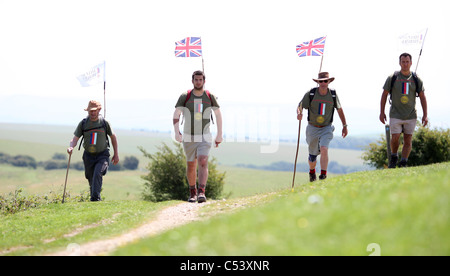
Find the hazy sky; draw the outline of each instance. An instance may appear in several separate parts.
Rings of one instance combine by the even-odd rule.
[[[450,92],[446,67],[450,62],[449,55],[442,52],[450,43],[450,24],[447,1],[402,1],[388,0],[366,1],[287,1],[283,0],[175,1],[51,0],[0,0],[0,99],[10,95],[36,95],[60,98],[68,110],[81,108],[70,104],[72,99],[97,99],[103,101],[103,89],[102,85],[86,88],[81,87],[76,77],[98,63],[106,61],[107,100],[139,99],[172,100],[167,109],[170,118],[177,97],[192,86],[190,80],[191,72],[201,68],[201,58],[174,58],[175,42],[189,36],[202,36],[207,88],[219,97],[223,113],[234,111],[233,102],[261,104],[275,107],[292,108],[292,117],[278,119],[289,121],[296,130],[295,108],[302,97],[315,83],[311,80],[319,71],[320,57],[298,57],[295,50],[296,44],[327,35],[322,71],[329,71],[336,79],[331,86],[336,89],[347,117],[350,134],[371,125],[383,131],[383,125],[378,121],[380,97],[383,85],[388,75],[399,69],[398,56],[404,51],[397,46],[398,35],[429,28],[418,70],[427,92],[431,125],[448,127]],[[110,110],[111,121],[119,112],[121,118],[147,116],[152,112],[150,106],[148,110]],[[419,52],[412,52],[414,70]],[[417,103],[418,115],[422,115],[421,105]],[[0,108],[9,104],[2,101]],[[0,118],[1,122],[10,118]]]

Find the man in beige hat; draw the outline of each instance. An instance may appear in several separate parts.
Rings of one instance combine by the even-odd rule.
[[[85,150],[83,154],[83,160],[85,168],[85,177],[89,180],[91,201],[100,201],[101,199],[100,192],[102,187],[103,177],[106,173],[109,166],[109,159],[110,155],[109,150],[110,146],[109,143],[108,134],[111,138],[112,144],[114,150],[114,154],[111,161],[115,166],[119,161],[118,146],[117,137],[113,132],[108,121],[99,115],[101,109],[101,105],[98,101],[91,100],[85,110],[88,112],[88,116],[79,123],[74,133],[74,136],[70,142],[69,147],[67,151],[69,155],[72,154],[73,149],[77,144],[80,137],[83,137],[84,141],[83,146]]]
[[[328,89],[328,85],[336,78],[329,76],[329,72],[320,72],[317,79],[312,79],[317,83],[319,87],[313,88],[305,94],[297,109],[297,116],[298,120],[302,120],[303,115],[302,113],[303,109],[308,109],[308,125],[306,129],[306,141],[309,147],[309,158],[308,158],[310,169],[309,173],[311,182],[316,181],[316,174],[315,170],[317,157],[320,153],[321,157],[320,160],[321,172],[319,179],[323,180],[327,177],[328,155],[328,150],[329,144],[333,138],[334,127],[332,124],[333,120],[334,110],[336,108],[343,126],[342,133],[342,137],[346,137],[348,133],[346,119],[338,97],[335,90]]]

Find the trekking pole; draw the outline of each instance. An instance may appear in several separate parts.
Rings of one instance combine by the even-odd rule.
[[[68,176],[70,164],[72,152],[71,154],[70,152],[69,157],[68,164],[67,168],[65,181],[64,190],[62,201],[63,204],[64,202],[66,190],[66,187]]]
[[[300,137],[301,127],[301,120],[299,120],[299,128],[298,132],[297,147],[295,159],[294,168],[293,179],[291,192],[292,191],[293,193],[294,189],[294,184],[295,180],[296,168],[297,161],[299,148]]]
[[[389,167],[391,155],[391,149],[390,142],[391,138],[390,131],[390,126],[387,124],[386,126],[385,124],[386,141],[387,149],[387,153],[388,165]]]

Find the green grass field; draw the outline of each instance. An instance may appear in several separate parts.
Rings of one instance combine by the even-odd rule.
[[[254,170],[232,166],[239,163],[250,163],[264,165],[279,161],[294,161],[293,145],[281,145],[279,155],[260,154],[258,144],[230,143],[213,150],[212,154],[218,158],[220,171],[226,171],[224,194],[232,193],[228,203],[247,201],[249,196],[261,195],[251,199],[253,203],[243,210],[218,215],[205,221],[193,223],[141,241],[117,250],[114,255],[369,255],[368,246],[378,244],[381,255],[450,255],[449,190],[450,163],[402,169],[370,171],[336,176],[330,175],[328,179],[310,184],[306,172],[297,172],[295,190],[291,193],[292,173]],[[82,243],[123,233],[151,219],[158,210],[176,202],[151,203],[139,200],[144,182],[140,177],[146,173],[145,162],[137,148],[138,144],[152,152],[163,142],[170,143],[170,139],[149,133],[123,132],[119,139],[121,156],[134,155],[140,158],[140,169],[135,171],[108,172],[105,178],[102,196],[107,200],[96,204],[88,202],[46,205],[11,215],[0,216],[0,255],[41,255],[63,248],[70,243]],[[55,152],[64,152],[72,135],[70,127],[57,127],[21,126],[0,124],[0,151],[12,155],[25,154],[30,155],[41,161],[51,158]],[[7,194],[23,187],[25,195],[44,194],[49,192],[62,193],[66,170],[25,169],[2,164],[0,168],[0,194]],[[87,190],[88,186],[82,171],[70,170],[67,189],[73,194]],[[347,161],[346,165],[362,162],[354,151],[343,151],[334,155]],[[222,201],[216,201],[203,209],[207,214],[223,207]],[[74,236],[66,235],[86,226],[92,227]],[[76,151],[72,157],[72,162],[81,161],[81,152]],[[10,134],[14,134],[15,140],[9,140]]]
[[[187,225],[158,236],[124,247],[115,252],[116,255],[349,255],[368,255],[373,253],[384,255],[450,255],[450,223],[449,216],[450,204],[449,191],[450,163],[420,167],[403,169],[362,172],[331,178],[325,181],[299,187],[292,192],[288,189],[273,196],[274,200],[261,206],[247,209],[240,212],[221,216],[202,222]],[[374,243],[379,247],[379,251],[373,252],[371,248]]]
[[[293,193],[290,188],[253,198],[252,206],[240,211],[218,215],[205,221],[188,224],[155,237],[142,240],[117,250],[114,255],[369,255],[368,246],[375,244],[379,245],[381,255],[450,255],[449,208],[450,163],[445,163],[413,168],[362,172],[339,176],[311,184],[305,183],[297,185]],[[39,255],[63,248],[70,243],[81,243],[122,233],[150,218],[163,207],[177,202],[165,202],[157,204],[136,200],[109,200],[99,203],[86,203],[53,204],[1,217],[0,230],[0,253],[18,255]],[[97,225],[73,237],[64,236],[80,227],[93,224]],[[223,202],[217,201],[205,207],[204,212],[215,212]],[[243,201],[247,198],[233,198],[229,203]]]

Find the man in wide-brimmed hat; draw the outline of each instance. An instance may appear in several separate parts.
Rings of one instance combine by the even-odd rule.
[[[117,137],[113,132],[108,121],[99,115],[101,108],[101,104],[96,101],[92,100],[88,103],[88,107],[84,110],[88,112],[88,116],[79,123],[74,133],[74,137],[70,142],[67,152],[72,155],[73,149],[77,144],[80,137],[83,137],[84,141],[83,146],[85,150],[83,156],[83,160],[85,168],[85,177],[89,180],[91,201],[100,201],[101,199],[100,192],[102,187],[103,177],[107,172],[109,165],[109,159],[110,155],[109,150],[110,146],[109,143],[108,134],[111,138],[112,144],[114,150],[114,154],[111,161],[115,166],[119,161],[118,146]]]
[[[348,133],[346,119],[338,97],[335,90],[328,89],[328,84],[335,80],[335,77],[330,77],[328,72],[320,72],[317,79],[313,79],[319,86],[312,89],[305,94],[297,109],[297,116],[298,120],[302,120],[303,114],[303,109],[308,109],[308,125],[306,129],[306,138],[309,148],[309,158],[308,158],[310,169],[309,173],[311,182],[316,181],[316,173],[315,171],[317,155],[321,154],[320,162],[321,172],[319,179],[323,180],[327,177],[328,155],[328,150],[329,144],[333,138],[334,127],[332,124],[333,120],[334,110],[336,108],[343,126],[342,133],[342,137],[346,137]]]

